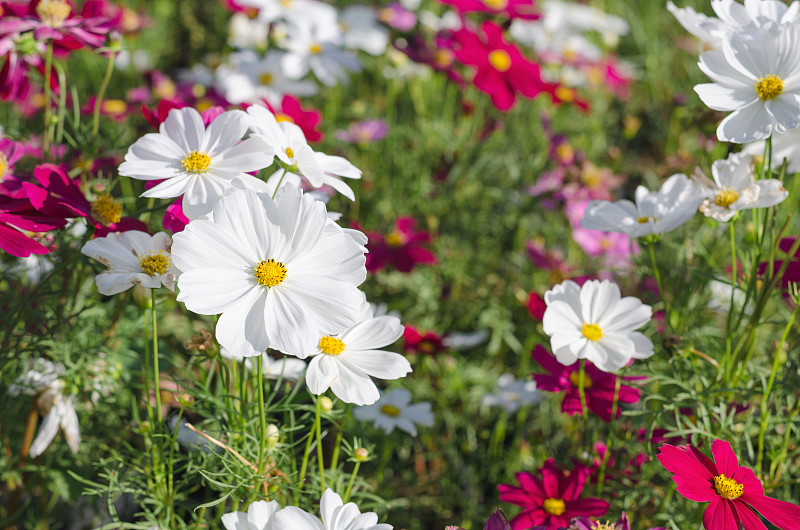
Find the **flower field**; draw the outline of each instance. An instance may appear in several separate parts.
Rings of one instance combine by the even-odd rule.
[[[450,530],[800,530],[800,220],[800,1],[409,0],[362,3],[312,0],[0,0],[0,396],[0,529]]]

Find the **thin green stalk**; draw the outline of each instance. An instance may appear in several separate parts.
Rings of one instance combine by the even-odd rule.
[[[307,438],[306,444],[298,478],[298,483],[301,488],[303,484],[306,476],[311,447],[314,438],[316,426],[316,421],[312,426]],[[294,504],[298,504],[299,490],[295,490],[295,500]]]
[[[343,436],[344,431],[343,430],[344,425],[348,419],[352,408],[352,403],[348,403],[345,410],[341,423],[339,426],[332,455],[330,467],[331,471],[335,470],[338,465],[339,454],[340,454],[341,443]]]
[[[265,465],[264,454],[266,447],[266,429],[267,427],[264,403],[263,374],[263,357],[265,352],[258,356],[256,373],[257,383],[257,399],[259,411],[260,421],[259,459],[258,466],[259,475],[263,474]]]
[[[732,345],[732,318],[734,311],[735,296],[738,277],[736,248],[735,243],[735,231],[734,222],[735,218],[732,218],[729,223],[732,268],[731,281],[731,293],[729,305],[729,309],[726,321],[726,344],[725,359],[728,360],[730,359]],[[721,363],[720,370],[730,369],[727,363]]]
[[[654,249],[654,245],[653,241],[646,241],[649,253],[649,255],[653,272],[662,301],[665,318],[665,330],[669,331],[671,327],[670,322],[670,315],[668,303],[661,276],[655,256]]]
[[[361,461],[356,461],[347,487],[344,494],[342,502],[346,504],[349,500],[351,494],[355,479],[358,473],[360,467]]]
[[[618,409],[619,398],[619,394],[621,386],[622,376],[620,375],[615,377],[615,386],[612,405],[612,410],[609,425],[609,429],[606,441],[605,453],[604,453],[598,475],[597,492],[598,497],[602,494],[607,466],[610,457],[611,445],[612,445],[614,428]]]
[[[283,171],[275,189],[275,190],[272,195],[272,196],[273,201],[277,193],[281,186],[283,180],[287,172],[287,168],[283,168]]]
[[[109,54],[109,59],[107,69],[98,93],[95,103],[93,114],[92,137],[96,139],[99,128],[99,118],[104,96],[112,75],[116,53],[112,51]]]
[[[581,406],[581,412],[584,419],[586,419],[587,409],[587,404],[586,400],[584,382],[585,384],[585,359],[580,359],[579,368],[579,394]]]
[[[44,85],[44,118],[43,141],[44,160],[49,160],[51,152],[50,147],[50,136],[51,106],[51,92],[50,88],[52,71],[53,57],[53,43],[51,39],[48,43],[45,58]]]
[[[324,459],[321,436],[321,405],[319,397],[316,399],[315,414],[315,425],[317,444],[318,468],[319,466],[320,484],[321,490],[325,491],[324,470]]]
[[[156,405],[156,412],[159,425],[161,421],[161,412],[162,408],[160,392],[159,358],[158,346],[157,327],[156,296],[156,292],[154,288],[151,292],[151,308],[152,330],[153,330],[152,337],[153,365],[154,385]]]
[[[800,308],[800,304],[796,304],[795,308],[785,328],[776,352],[774,358],[771,374],[761,400],[761,421],[758,442],[758,452],[756,470],[762,476],[762,468],[764,452],[764,438],[768,420],[767,411],[769,400],[769,396],[771,392],[779,369],[781,364],[781,354],[783,346]]]

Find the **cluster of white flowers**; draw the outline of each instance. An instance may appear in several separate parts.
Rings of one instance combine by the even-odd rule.
[[[329,4],[314,0],[241,0],[241,5],[258,9],[258,17],[250,21],[246,15],[234,16],[230,27],[231,35],[229,42],[239,50],[231,56],[228,62],[218,67],[215,73],[215,87],[232,103],[259,103],[265,99],[270,105],[279,105],[284,95],[307,96],[317,94],[318,85],[307,78],[310,71],[323,85],[331,86],[347,81],[350,72],[357,72],[362,68],[355,51],[360,50],[372,55],[380,55],[387,49],[389,32],[377,22],[377,10],[363,5],[353,5],[339,11]],[[274,45],[264,54],[269,36],[274,37]]]

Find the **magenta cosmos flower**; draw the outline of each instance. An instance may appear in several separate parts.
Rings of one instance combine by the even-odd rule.
[[[454,53],[457,60],[464,64],[474,66],[476,71],[472,81],[478,89],[490,95],[493,104],[502,111],[507,111],[515,104],[517,92],[528,98],[533,98],[542,92],[548,92],[555,101],[559,101],[556,95],[557,85],[547,83],[542,80],[539,65],[524,58],[516,46],[506,43],[503,38],[503,29],[493,22],[487,21],[482,24],[480,34],[464,28],[453,32]]]
[[[497,15],[503,14],[510,19],[514,19],[535,20],[540,18],[540,14],[532,0],[438,0],[442,3],[447,4],[452,6],[461,13],[471,13],[476,12]]]
[[[425,231],[414,231],[415,221],[412,217],[401,217],[396,220],[394,230],[386,235],[378,233],[367,233],[369,239],[366,266],[368,271],[373,273],[389,265],[401,272],[410,272],[417,263],[436,264],[436,258],[432,252],[422,246],[430,241],[430,234]]]
[[[0,23],[0,35],[33,31],[34,39],[39,41],[52,39],[55,45],[54,54],[63,55],[72,50],[79,49],[85,46],[95,49],[105,44],[106,36],[112,28],[112,20],[105,16],[95,16],[88,18],[74,15],[74,6],[66,0],[33,0],[27,3],[6,3],[4,7],[9,11]]]
[[[542,524],[549,530],[556,530],[561,527],[567,527],[573,517],[586,516],[603,516],[610,506],[606,501],[598,498],[579,498],[589,475],[589,469],[577,461],[573,470],[567,474],[556,468],[553,459],[548,459],[540,470],[541,480],[532,474],[525,472],[515,473],[520,486],[502,484],[498,486],[500,500],[523,507],[523,511],[511,521],[511,530],[523,530]]]
[[[534,374],[533,378],[539,390],[554,392],[566,392],[562,405],[562,412],[572,415],[582,415],[579,391],[579,362],[567,367],[561,364],[541,346],[537,346],[532,352],[532,358],[544,368],[550,374]],[[616,381],[616,375],[599,370],[589,361],[585,361],[584,390],[588,408],[606,422],[610,422]],[[619,403],[633,403],[638,402],[641,390],[621,383],[618,398]],[[632,381],[646,379],[644,376],[623,376],[622,381]],[[621,405],[617,410],[617,418],[621,413]]]
[[[717,439],[712,442],[713,461],[691,445],[674,446],[667,444],[663,445],[657,458],[668,471],[672,473],[678,492],[688,499],[700,502],[711,502],[704,511],[703,524],[706,530],[737,530],[743,526],[745,530],[765,530],[765,526],[760,520],[756,511],[781,530],[800,530],[800,507],[790,503],[765,496],[763,486],[750,468],[739,466],[737,458],[728,442]]]

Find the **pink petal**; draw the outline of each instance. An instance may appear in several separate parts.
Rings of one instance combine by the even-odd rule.
[[[734,502],[734,507],[744,527],[744,530],[767,530],[766,526],[761,521],[758,517],[747,505],[742,502]]]
[[[729,443],[719,439],[715,439],[712,444],[712,452],[716,467],[719,473],[731,478],[738,468],[739,466],[737,458]]]
[[[747,503],[757,511],[770,522],[782,530],[800,530],[800,507],[788,502],[782,501],[761,495],[753,494],[746,491],[738,500]]]
[[[701,502],[711,501],[719,498],[712,485],[714,474],[698,459],[697,454],[704,456],[689,445],[675,446],[666,444],[660,447],[660,452],[657,458],[666,469],[675,475],[673,479],[676,483],[678,492],[690,500]]]
[[[739,530],[739,523],[738,516],[734,514],[731,501],[728,501],[720,497],[716,497],[709,505],[704,512],[703,517],[703,524],[706,530]]]

